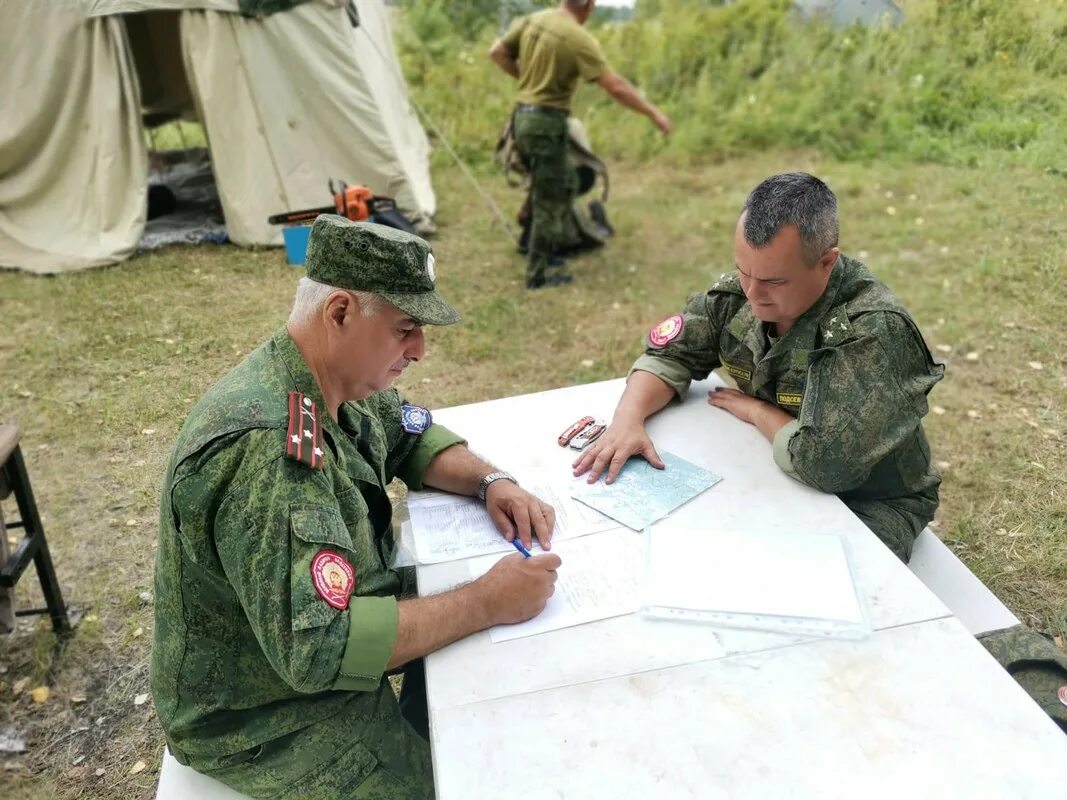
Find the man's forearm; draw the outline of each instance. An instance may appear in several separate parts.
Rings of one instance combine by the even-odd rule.
[[[763,403],[758,412],[753,415],[752,423],[769,441],[773,442],[778,431],[786,425],[793,421],[793,417],[770,403]]]
[[[500,42],[496,42],[490,49],[488,54],[490,59],[502,70],[514,78],[519,78],[519,67],[517,62]]]
[[[478,583],[471,583],[445,593],[424,598],[416,598],[398,601],[398,627],[393,652],[388,663],[388,668],[392,669],[433,652],[471,634],[491,626],[494,622],[490,613],[490,607]]]
[[[644,422],[648,417],[665,407],[675,396],[674,390],[654,374],[639,369],[630,375],[622,397],[619,402],[614,415],[614,421]]]
[[[461,495],[472,496],[476,495],[480,481],[489,473],[496,470],[493,466],[471,452],[465,445],[456,444],[440,452],[430,463],[423,476],[424,485]]]
[[[655,106],[645,99],[627,79],[615,73],[606,73],[599,81],[602,88],[619,103],[637,112],[651,117],[657,110]]]

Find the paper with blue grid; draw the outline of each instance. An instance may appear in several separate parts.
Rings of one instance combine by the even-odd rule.
[[[663,470],[656,469],[641,457],[631,458],[624,466],[613,484],[606,484],[602,478],[593,484],[578,480],[571,485],[571,494],[574,498],[634,530],[643,530],[689,500],[722,480],[720,476],[669,452],[662,452],[661,457],[665,465]]]

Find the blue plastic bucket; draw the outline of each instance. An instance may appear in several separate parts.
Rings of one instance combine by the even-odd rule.
[[[288,263],[292,265],[304,265],[306,258],[306,253],[311,226],[290,226],[282,229],[284,244]]]

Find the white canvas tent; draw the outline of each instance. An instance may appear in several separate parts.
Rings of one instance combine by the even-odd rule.
[[[361,24],[355,27],[347,0],[314,0],[278,13],[253,18],[238,14],[239,0],[0,0],[0,265],[49,274],[123,261],[135,250],[145,224],[148,168],[143,113],[158,120],[179,114],[203,122],[230,240],[241,245],[280,244],[280,231],[265,221],[270,213],[329,204],[328,178],[369,185],[376,193],[394,197],[409,218],[430,220],[437,209],[429,175],[427,139],[409,104],[382,0],[353,0]]]

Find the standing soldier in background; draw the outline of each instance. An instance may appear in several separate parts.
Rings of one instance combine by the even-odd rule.
[[[567,117],[579,80],[597,83],[622,105],[648,116],[664,135],[671,131],[671,122],[658,108],[643,98],[628,80],[611,71],[595,38],[582,28],[594,9],[595,0],[563,0],[558,8],[541,11],[517,20],[506,34],[492,45],[488,57],[518,82],[517,108],[514,118],[514,132],[519,150],[530,171],[533,215],[525,286],[530,289],[571,283],[572,277],[561,270],[548,275],[548,266],[562,267],[562,260],[555,258],[555,251],[563,237],[565,222],[575,190],[575,178],[567,162]]]

